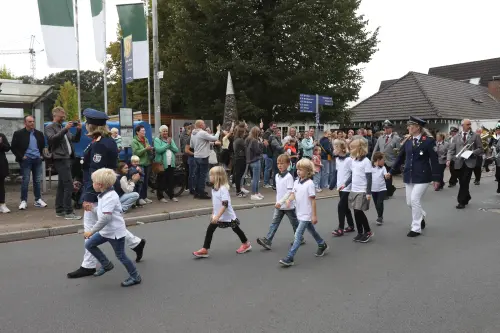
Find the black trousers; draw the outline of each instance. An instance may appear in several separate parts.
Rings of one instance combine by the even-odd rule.
[[[394,185],[393,187],[393,180],[391,176],[390,178],[385,180],[386,184],[387,192],[387,197],[392,197],[396,189]],[[388,173],[391,169],[391,166],[390,168],[386,163],[385,167]]]
[[[210,223],[207,229],[205,238],[203,248],[208,249],[210,249],[211,244],[215,230],[218,228],[218,224],[214,224]],[[248,240],[246,236],[239,226],[234,226],[236,227],[231,228],[238,236],[240,239],[241,243],[246,243]]]
[[[0,176],[0,204],[6,203],[5,202],[5,178],[4,176]]]
[[[450,169],[450,175],[449,184],[452,185],[456,185],[458,181],[459,176],[459,170],[456,170],[454,166],[455,166],[455,161],[451,161],[450,164],[449,171]]]
[[[170,200],[172,200],[174,196],[174,172],[175,168],[171,167],[166,168],[165,171],[162,172],[157,175],[157,182],[158,186],[156,192],[158,200],[160,200],[164,198],[164,194],[162,193],[166,192]]]
[[[244,174],[246,167],[246,160],[242,158],[238,158],[233,160],[234,165],[233,168],[233,176],[234,182],[236,186],[236,192],[239,193],[241,192],[241,180],[244,175]]]
[[[183,153],[182,160],[183,166],[185,170],[185,180],[186,188],[188,187],[189,181],[189,170],[188,155],[184,154]]]
[[[459,184],[459,190],[457,198],[458,203],[460,204],[467,205],[471,199],[471,197],[469,189],[470,181],[472,176],[473,168],[471,168],[467,167],[465,163],[464,163],[461,169],[458,170]]]
[[[347,222],[350,227],[354,228],[354,222],[352,214],[348,204],[348,200],[349,194],[351,192],[340,191],[339,193],[338,214],[339,225],[339,229],[344,229],[345,225],[345,220],[347,217]]]
[[[500,193],[500,166],[495,166],[496,170],[495,171],[495,179],[496,177],[498,187],[497,188],[497,193]],[[1,199],[0,201],[1,203]]]
[[[375,206],[377,213],[377,217],[382,218],[383,218],[384,206],[384,202],[386,194],[386,191],[382,191],[378,192],[372,192],[372,195]]]
[[[73,187],[73,180],[71,170],[71,165],[72,161],[69,159],[62,159],[58,160],[54,160],[54,166],[58,173],[58,183],[56,195],[55,206],[56,213],[64,213],[69,215],[73,213],[72,199]]]
[[[362,234],[371,231],[368,221],[368,220],[364,212],[365,211],[354,209],[354,213],[356,224],[358,230],[358,234]]]
[[[439,180],[440,184],[440,187],[443,188],[445,184],[444,179],[444,173],[446,168],[446,164],[439,164],[439,172],[440,176]]]
[[[475,176],[475,182],[480,182],[482,170],[483,161],[483,157],[477,157],[476,162],[477,160],[476,165],[473,171]]]

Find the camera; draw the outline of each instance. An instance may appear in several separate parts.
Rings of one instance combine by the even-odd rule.
[[[72,127],[77,127],[79,125],[79,121],[76,121],[72,122]]]

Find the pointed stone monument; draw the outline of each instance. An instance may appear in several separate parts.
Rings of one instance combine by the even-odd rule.
[[[223,130],[229,130],[233,121],[236,122],[238,121],[238,117],[237,113],[236,102],[232,80],[230,72],[228,71],[226,94],[224,113],[223,124]]]

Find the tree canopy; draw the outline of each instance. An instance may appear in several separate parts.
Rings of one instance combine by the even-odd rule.
[[[63,107],[66,112],[66,117],[68,121],[78,120],[78,104],[77,89],[75,85],[70,81],[66,81],[60,88],[58,96],[54,106],[59,106]]]

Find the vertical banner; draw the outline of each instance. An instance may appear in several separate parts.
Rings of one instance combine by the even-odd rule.
[[[129,35],[123,39],[124,45],[124,55],[125,71],[124,76],[125,74],[125,83],[129,83],[133,81],[134,79],[134,74],[133,69],[134,71],[133,60],[133,48],[132,35]]]

